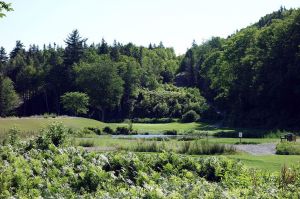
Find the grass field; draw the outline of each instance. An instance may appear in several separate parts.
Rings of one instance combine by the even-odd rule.
[[[24,118],[6,118],[0,119],[0,133],[8,131],[11,128],[15,126],[22,131],[29,132],[37,132],[42,128],[53,122],[57,121],[61,122],[68,127],[74,129],[81,129],[85,127],[96,127],[101,129],[106,126],[110,126],[111,128],[115,128],[118,126],[128,126],[128,123],[104,123],[96,120],[84,118],[68,117],[47,118],[39,117],[26,117]],[[180,133],[183,133],[189,130],[195,130],[200,131],[207,132],[211,134],[217,131],[223,130],[224,131],[231,131],[227,129],[223,129],[215,128],[210,125],[203,123],[184,123],[175,122],[171,123],[157,124],[134,123],[132,127],[140,133],[161,133],[167,130],[176,130]]]
[[[236,155],[228,155],[227,157],[238,160],[242,161],[244,164],[251,168],[256,168],[268,171],[275,172],[279,172],[281,168],[285,165],[290,166],[295,165],[299,165],[300,163],[300,156],[298,155],[269,155],[257,156],[246,154],[240,154]]]

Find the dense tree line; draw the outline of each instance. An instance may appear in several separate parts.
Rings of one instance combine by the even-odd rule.
[[[35,45],[31,45],[27,51],[21,41],[17,41],[16,45],[8,56],[3,47],[0,50],[0,74],[15,87],[16,92],[20,98],[19,102],[12,106],[12,110],[19,105],[15,112],[21,116],[48,113],[64,114],[68,113],[79,114],[83,112],[73,108],[77,100],[64,100],[69,98],[62,98],[62,96],[68,93],[76,97],[80,96],[78,92],[86,93],[89,98],[89,110],[86,116],[101,119],[114,119],[134,117],[134,105],[138,94],[141,89],[146,89],[153,92],[163,84],[172,84],[179,66],[180,58],[176,56],[172,48],[165,48],[161,42],[158,46],[150,43],[149,48],[140,46],[136,46],[131,43],[124,45],[114,41],[113,45],[108,45],[104,39],[98,44],[87,45],[87,39],[81,37],[78,31],[74,30],[65,40],[66,46],[65,48],[52,44],[45,46],[41,49]],[[155,117],[154,111],[146,116]],[[8,115],[13,112],[5,112],[2,116]],[[162,103],[157,100],[157,104]],[[69,102],[72,104],[65,104]]]
[[[17,41],[15,47],[8,56],[4,48],[0,47],[0,113],[2,117],[14,113],[21,116],[48,113],[64,114],[71,113],[78,115],[86,113],[85,116],[104,120],[141,117],[180,117],[191,110],[204,119],[218,119],[222,117],[225,124],[238,126],[277,127],[297,127],[300,121],[300,106],[298,102],[300,97],[300,9],[287,10],[281,7],[279,10],[263,17],[256,23],[238,31],[225,39],[214,37],[200,45],[194,43],[184,56],[176,56],[172,48],[165,48],[161,42],[159,45],[151,44],[147,47],[139,46],[129,43],[124,45],[116,41],[110,46],[103,38],[100,43],[88,45],[86,39],[81,37],[76,29],[65,40],[66,48],[52,44],[45,46],[41,49],[36,45],[32,45],[26,50],[21,41]],[[84,103],[78,103],[83,98],[89,100]],[[3,106],[11,106],[4,110]],[[12,92],[2,92],[6,89]]]
[[[227,124],[239,126],[298,127],[300,120],[300,48],[300,10],[287,10],[281,7],[281,9],[260,19],[259,22],[252,25],[239,31],[225,39],[215,37],[200,45],[196,45],[188,50],[180,66],[180,72],[177,76],[177,84],[187,86],[196,86],[200,88],[201,92],[211,105],[222,114]]]

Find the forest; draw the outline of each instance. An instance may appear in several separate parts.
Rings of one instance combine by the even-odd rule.
[[[288,9],[282,8],[261,18],[255,23],[236,31],[226,38],[213,37],[198,44],[194,41],[183,55],[176,54],[174,48],[165,46],[163,42],[154,43],[144,46],[128,43],[124,44],[116,40],[111,44],[104,39],[93,43],[76,29],[65,36],[64,45],[51,43],[40,46],[34,44],[27,46],[18,39],[10,52],[0,45],[0,198],[143,198],[147,199],[220,198],[300,198],[300,145],[299,138],[300,106],[299,102],[300,92],[300,9]],[[0,21],[9,11],[13,11],[14,5],[0,0]],[[63,9],[63,14],[71,6],[68,2]],[[26,4],[32,6],[38,2],[28,0]],[[51,1],[42,1],[43,6]]]
[[[176,55],[173,48],[164,47],[162,41],[158,44],[153,43],[146,47],[135,45],[131,43],[123,44],[116,41],[110,46],[104,39],[99,43],[88,44],[88,39],[81,35],[78,30],[74,30],[65,38],[65,48],[54,43],[40,47],[33,44],[26,48],[21,41],[17,41],[13,50],[8,53],[4,47],[0,47],[0,115],[4,117],[13,115],[20,116],[41,115],[47,113],[52,113],[58,115],[73,115],[93,118],[103,121],[121,121],[127,118],[180,118],[187,113],[192,113],[197,119],[211,121],[222,121],[222,124],[230,126],[298,129],[300,120],[300,106],[298,102],[300,97],[300,9],[281,9],[263,17],[256,23],[237,31],[226,38],[214,37],[200,44],[193,43],[184,55]]]

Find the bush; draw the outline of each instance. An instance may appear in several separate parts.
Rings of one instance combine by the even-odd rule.
[[[117,127],[116,130],[115,134],[118,135],[129,135],[130,133],[130,132],[129,128],[125,127]]]
[[[103,132],[107,134],[114,134],[114,130],[108,126],[107,126],[103,128]]]
[[[43,116],[45,119],[48,118],[55,118],[58,116],[54,113],[44,113]]]
[[[8,138],[7,138],[3,140],[3,144],[6,145],[8,144],[14,146],[18,144],[19,144],[20,140],[20,135],[21,131],[16,127],[12,127],[14,128],[9,129],[8,134]]]
[[[97,135],[101,135],[101,129],[93,127],[87,127],[88,130],[96,134]]]
[[[277,143],[276,150],[276,154],[285,155],[300,155],[300,145],[299,143],[287,142],[283,142],[278,144]]]
[[[117,127],[115,133],[117,135],[133,135],[137,134],[137,131],[131,130],[130,128],[124,127]]]
[[[69,133],[68,129],[61,123],[55,122],[51,124],[46,128],[41,130],[41,136],[38,137],[36,141],[37,147],[40,149],[48,149],[50,144],[52,144],[56,146],[56,147],[64,145],[67,141],[67,137]]]
[[[200,119],[200,115],[195,112],[196,111],[191,110],[182,115],[182,117],[181,121],[185,123],[198,121]]]
[[[177,130],[166,130],[166,132],[165,130],[163,134],[166,135],[177,135]]]
[[[91,147],[95,146],[95,144],[94,140],[90,139],[84,139],[79,141],[78,146],[87,147]]]

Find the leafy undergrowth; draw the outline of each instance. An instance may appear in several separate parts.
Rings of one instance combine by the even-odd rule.
[[[48,198],[300,198],[300,168],[283,168],[280,175],[272,174],[258,170],[248,169],[239,162],[222,157],[206,157],[198,158],[170,153],[148,154],[140,154],[121,152],[99,154],[85,151],[79,148],[69,147],[66,135],[68,133],[64,127],[56,123],[43,131],[42,135],[27,142],[15,141],[17,130],[12,130],[4,146],[0,146],[0,198],[35,198],[39,197]]]
[[[284,142],[277,144],[276,149],[276,154],[285,155],[300,155],[300,143],[294,142]]]

